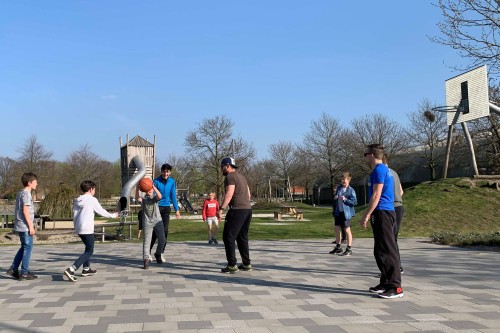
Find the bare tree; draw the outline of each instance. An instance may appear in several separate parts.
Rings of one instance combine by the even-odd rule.
[[[438,23],[438,27],[441,32],[442,36],[435,36],[430,38],[431,41],[450,47],[457,51],[460,56],[469,60],[472,62],[465,68],[455,68],[462,70],[467,70],[487,63],[490,70],[490,74],[500,74],[500,0],[438,0],[436,5],[441,11],[443,17],[441,22]]]
[[[335,185],[338,174],[345,166],[345,161],[339,153],[339,150],[341,146],[341,139],[345,134],[345,130],[337,119],[323,112],[320,119],[312,122],[309,131],[305,134],[301,150],[313,159],[317,161],[322,170],[328,177],[332,191]]]
[[[0,197],[4,197],[10,194],[15,192],[16,189],[20,187],[20,179],[16,182],[15,161],[7,157],[0,157]]]
[[[246,166],[255,155],[255,151],[253,147],[242,139],[237,137],[233,137],[233,122],[224,116],[217,116],[213,118],[203,120],[195,130],[189,131],[186,136],[185,143],[188,156],[186,162],[189,169],[198,170],[207,191],[214,191],[218,199],[221,199],[222,195],[223,176],[220,169],[220,163],[222,159],[227,156],[231,156],[235,158],[236,162],[240,168],[240,172],[246,172]]]
[[[46,151],[42,144],[39,143],[36,135],[31,135],[25,142],[23,146],[18,149],[20,156],[18,160],[22,169],[26,172],[33,172],[39,174],[41,169],[40,166],[40,162],[42,161],[51,159],[52,155],[52,152]]]
[[[446,113],[442,112],[433,112],[432,109],[435,106],[428,99],[424,99],[419,105],[415,112],[408,114],[410,124],[409,133],[413,141],[414,149],[413,157],[422,157],[425,162],[425,166],[429,171],[430,180],[435,180],[437,177],[437,167],[442,165],[444,156],[447,150],[443,149],[446,145],[447,128],[446,123]]]
[[[354,158],[350,161],[367,172],[369,168],[362,157],[366,145],[376,143],[383,144],[386,152],[390,157],[396,154],[404,151],[409,147],[410,137],[404,128],[398,123],[379,113],[374,115],[367,115],[361,118],[352,121],[352,128],[347,138],[351,142],[349,146],[350,152]]]
[[[293,145],[291,142],[286,142],[282,141],[275,144],[270,144],[269,149],[270,153],[273,160],[277,166],[277,176],[279,180],[283,182],[284,187],[286,195],[284,200],[292,200],[291,181],[293,181],[296,175],[293,172],[297,170],[293,167],[297,164],[297,154]]]
[[[63,181],[69,185],[69,186],[78,191],[80,183],[84,180],[93,180],[98,186],[96,195],[99,195],[100,187],[105,168],[109,162],[105,163],[99,156],[92,151],[92,146],[85,144],[75,151],[71,153],[67,158]]]

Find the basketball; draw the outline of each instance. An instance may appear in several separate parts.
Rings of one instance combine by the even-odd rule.
[[[140,191],[145,192],[147,192],[151,190],[153,186],[153,183],[151,179],[147,178],[142,178],[139,182],[139,187]]]

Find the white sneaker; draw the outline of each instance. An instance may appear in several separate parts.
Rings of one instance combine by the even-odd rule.
[[[151,263],[152,260],[152,257],[150,253],[148,259]]]
[[[164,262],[165,264],[166,260],[163,253],[162,252],[161,257],[162,262]]]

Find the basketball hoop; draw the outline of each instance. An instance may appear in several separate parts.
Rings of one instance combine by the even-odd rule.
[[[438,106],[430,109],[433,111],[438,112],[450,113],[454,113],[460,108],[457,106]]]

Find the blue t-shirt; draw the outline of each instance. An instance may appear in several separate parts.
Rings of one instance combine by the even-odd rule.
[[[381,196],[377,206],[374,210],[385,210],[394,211],[394,179],[392,174],[389,168],[383,163],[379,163],[374,169],[370,175],[369,194],[371,198],[373,191],[373,184],[384,184],[383,187]]]

